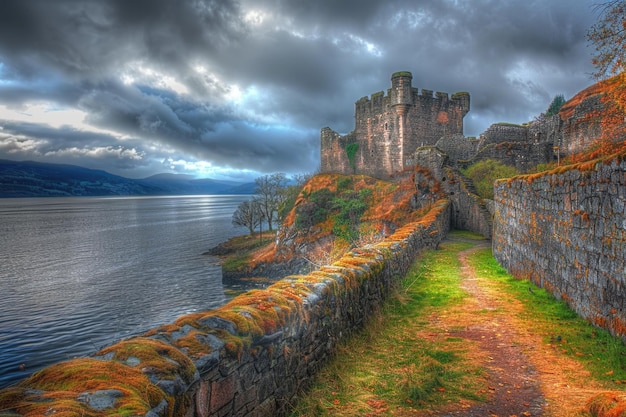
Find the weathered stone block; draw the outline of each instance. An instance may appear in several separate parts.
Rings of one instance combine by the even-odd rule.
[[[493,246],[496,259],[518,278],[530,278],[548,289],[558,298],[564,298],[576,312],[596,323],[606,323],[608,331],[626,338],[621,329],[611,327],[613,323],[622,322],[626,319],[626,310],[606,307],[623,303],[626,293],[626,277],[624,270],[626,251],[626,242],[623,238],[626,224],[623,210],[626,205],[626,185],[616,180],[624,168],[624,154],[591,167],[575,166],[565,172],[561,169],[539,177],[533,176],[532,186],[528,188],[528,179],[524,177],[511,181],[497,183],[495,189],[495,208]],[[554,189],[554,183],[561,185]],[[523,192],[511,192],[518,189]]]

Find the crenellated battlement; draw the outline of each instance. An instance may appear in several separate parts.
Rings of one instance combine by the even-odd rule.
[[[433,104],[441,106],[445,106],[450,101],[461,107],[466,109],[466,114],[469,109],[469,93],[462,92],[456,93],[451,96],[448,93],[426,89],[420,89],[412,86],[410,104],[418,105],[423,99],[436,101],[428,104]],[[391,105],[392,89],[385,91],[381,91],[371,94],[371,96],[364,96],[355,102],[355,114],[366,112],[375,112],[382,111],[385,105]]]

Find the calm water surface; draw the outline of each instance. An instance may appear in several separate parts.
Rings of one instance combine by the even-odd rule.
[[[56,362],[90,354],[115,341],[172,321],[182,314],[214,308],[224,303],[226,299],[220,268],[213,257],[201,253],[231,237],[246,232],[232,227],[231,218],[238,204],[250,196],[188,196],[182,197],[164,197],[0,199],[0,388],[13,384],[35,371]]]

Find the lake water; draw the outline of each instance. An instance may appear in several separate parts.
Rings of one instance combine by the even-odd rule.
[[[67,198],[0,199],[0,388],[13,384],[33,372],[56,362],[87,355],[122,338],[141,333],[153,327],[171,322],[182,314],[219,307],[227,300],[222,282],[221,270],[214,257],[203,255],[208,249],[231,237],[246,233],[245,229],[232,227],[231,218],[239,203],[251,197],[247,196],[184,196],[180,197],[134,197],[112,198],[87,197]]]

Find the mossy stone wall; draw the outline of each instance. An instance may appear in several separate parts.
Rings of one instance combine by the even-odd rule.
[[[626,153],[603,160],[559,168],[547,173],[523,176],[497,182],[495,188],[495,211],[493,241],[493,250],[495,258],[516,277],[529,279],[538,285],[547,289],[558,298],[563,299],[583,317],[619,336],[626,337]]]

